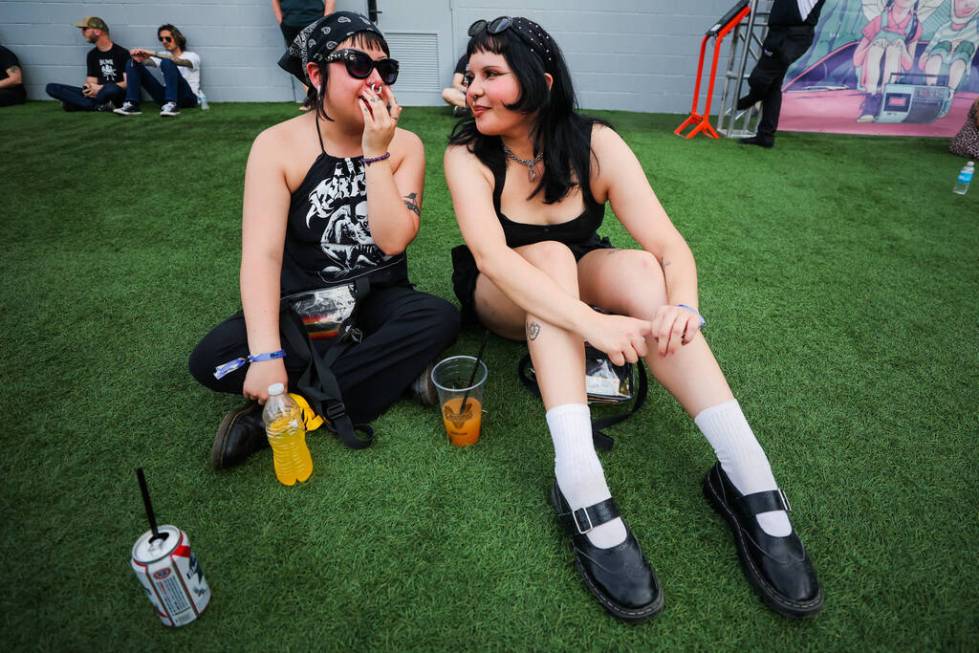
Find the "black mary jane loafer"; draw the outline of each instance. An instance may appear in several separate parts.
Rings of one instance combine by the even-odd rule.
[[[769,536],[759,524],[755,516],[761,513],[780,510],[789,511],[790,507],[784,493],[778,490],[743,495],[736,489],[718,462],[707,474],[703,486],[705,497],[711,505],[728,523],[732,531],[740,560],[748,581],[767,605],[780,614],[792,617],[805,617],[817,613],[823,606],[823,594],[803,544],[795,532],[783,537]]]
[[[559,520],[570,536],[576,566],[586,586],[606,610],[619,619],[629,622],[640,622],[653,616],[662,610],[664,603],[663,594],[654,572],[645,558],[637,541],[626,525],[627,537],[621,544],[607,549],[595,547],[586,536],[591,529],[619,517],[619,512],[612,498],[597,504],[572,511],[555,481],[550,498]]]

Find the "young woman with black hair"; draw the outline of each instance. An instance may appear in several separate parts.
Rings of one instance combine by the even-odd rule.
[[[800,616],[816,613],[824,599],[805,551],[788,518],[786,503],[767,461],[701,332],[696,269],[693,254],[660,205],[631,149],[606,123],[578,115],[570,76],[558,45],[538,24],[523,18],[502,17],[490,22],[478,21],[470,29],[467,101],[473,115],[456,126],[445,155],[445,172],[465,245],[453,250],[453,282],[466,320],[477,320],[502,337],[527,340],[556,454],[552,503],[570,533],[577,566],[587,586],[607,610],[620,619],[638,621],[656,614],[664,603],[659,583],[614,503],[594,448],[584,382],[584,340],[606,353],[615,364],[644,360],[658,380],[687,410],[715,450],[719,461],[708,473],[703,489],[714,506],[730,523],[747,576],[769,605],[785,615]],[[607,203],[643,249],[621,250],[597,234]],[[597,312],[592,304],[613,314]]]
[[[419,230],[425,167],[423,144],[417,136],[396,126],[402,111],[390,87],[397,79],[398,67],[381,32],[365,17],[351,12],[335,12],[304,28],[279,64],[308,83],[313,111],[266,129],[255,138],[245,175],[240,286],[243,313],[224,321],[201,341],[191,356],[190,371],[203,385],[220,392],[242,394],[249,402],[228,414],[219,426],[212,451],[212,465],[218,469],[236,465],[258,449],[268,446],[260,414],[270,386],[279,383],[295,387],[310,360],[279,333],[281,301],[340,284],[370,278],[370,292],[357,300],[356,326],[364,336],[346,347],[330,366],[353,424],[373,420],[408,391],[432,406],[436,399],[426,368],[454,340],[459,328],[459,314],[449,302],[415,290],[408,280],[405,251]],[[336,345],[336,337],[312,340],[321,355]],[[225,374],[228,361],[246,363]]]

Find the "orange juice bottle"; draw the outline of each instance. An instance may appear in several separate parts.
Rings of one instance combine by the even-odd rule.
[[[278,383],[268,387],[269,398],[262,412],[268,439],[273,451],[275,474],[280,483],[292,487],[297,481],[304,482],[312,475],[313,464],[310,452],[306,443],[306,435],[300,408],[292,398],[284,392],[284,384]]]
[[[442,406],[443,422],[451,443],[456,446],[463,447],[475,444],[479,440],[481,425],[481,402],[473,397],[467,398],[464,408],[462,404],[462,397],[455,397],[447,400]]]

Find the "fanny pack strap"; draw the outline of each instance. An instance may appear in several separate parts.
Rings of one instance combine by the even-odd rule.
[[[593,442],[596,449],[607,451],[612,450],[615,439],[603,432],[603,430],[624,421],[641,409],[645,402],[648,392],[648,381],[645,368],[641,361],[634,365],[637,371],[637,381],[634,398],[630,409],[623,413],[608,416],[592,420],[592,428]],[[523,385],[536,396],[540,397],[540,390],[535,380],[530,377],[531,358],[529,352],[520,359],[518,366],[518,376]]]
[[[354,425],[345,408],[337,379],[330,368],[339,356],[353,343],[360,340],[360,332],[354,326],[355,311],[341,326],[337,342],[322,356],[318,354],[298,315],[287,303],[283,302],[280,315],[280,330],[290,351],[307,352],[309,362],[297,384],[297,389],[313,406],[318,413],[329,421],[328,427],[349,448],[362,449],[372,445],[375,431],[367,424]],[[356,280],[356,296],[359,301],[369,293],[370,285],[367,277]],[[365,437],[357,437],[358,430]]]

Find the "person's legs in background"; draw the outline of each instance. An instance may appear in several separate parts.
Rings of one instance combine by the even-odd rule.
[[[82,87],[56,83],[49,83],[46,87],[46,91],[47,95],[61,102],[65,111],[93,111],[97,105],[93,98],[84,95]]]
[[[163,60],[160,65],[164,80],[163,100],[162,104],[173,103],[182,108],[190,108],[198,106],[198,98],[175,64],[167,60]]]

